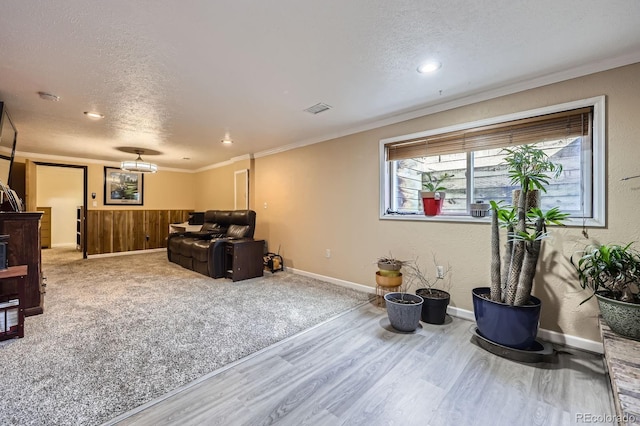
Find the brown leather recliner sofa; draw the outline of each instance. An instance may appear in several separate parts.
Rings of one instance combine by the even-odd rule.
[[[167,252],[169,261],[176,263],[184,267],[214,278],[221,278],[225,276],[225,242],[237,239],[253,239],[255,228],[256,212],[252,210],[209,210],[204,213],[204,223],[200,231],[194,232],[171,233],[168,237]]]

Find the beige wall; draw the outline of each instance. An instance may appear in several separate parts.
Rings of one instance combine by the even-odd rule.
[[[196,191],[195,184],[195,173],[164,171],[160,170],[157,174],[144,174],[144,194],[142,206],[125,205],[121,208],[132,209],[154,210],[161,209],[194,209]],[[90,163],[88,171],[88,209],[109,209],[120,208],[116,205],[104,205],[104,166]],[[91,196],[92,192],[96,192],[96,199],[92,201]]]
[[[374,287],[375,259],[390,252],[402,259],[418,258],[429,267],[434,252],[442,264],[450,263],[453,273],[452,306],[472,311],[471,288],[489,285],[489,224],[388,221],[378,219],[379,193],[378,145],[380,139],[602,95],[607,96],[607,227],[588,230],[591,240],[623,242],[639,240],[640,224],[636,212],[640,199],[640,179],[621,182],[622,177],[640,174],[640,119],[640,78],[640,64],[625,67],[503,97],[313,145],[255,159],[255,202],[258,223],[255,237],[267,239],[271,248],[280,246],[287,266]],[[534,291],[543,301],[541,327],[591,340],[600,340],[596,319],[597,307],[593,301],[578,307],[585,294],[581,292],[567,258],[586,242],[579,228],[554,229],[543,251]],[[332,258],[325,258],[325,249],[331,249]]]
[[[253,161],[248,159],[238,161],[200,172],[196,174],[197,195],[195,199],[195,210],[199,211],[214,210],[234,210],[234,171],[250,169]],[[249,191],[250,195],[250,208],[252,208],[252,201],[251,197],[253,182],[251,182]],[[250,170],[250,179],[252,174]]]
[[[37,166],[37,207],[51,207],[51,246],[58,246],[67,245],[76,246],[77,221],[77,207],[83,204],[83,170],[77,168]]]
[[[122,205],[122,209],[157,210],[171,209],[182,210],[191,210],[195,208],[196,196],[199,192],[196,183],[196,173],[166,171],[161,169],[157,174],[144,174],[144,202],[143,206]],[[120,208],[116,205],[104,205],[104,164],[89,164],[81,162],[43,160],[35,156],[28,158],[32,161],[87,166],[87,182],[88,186],[87,191],[88,209],[105,210]],[[25,163],[25,158],[17,155],[15,162]],[[96,196],[95,200],[91,199],[91,194],[95,192]]]

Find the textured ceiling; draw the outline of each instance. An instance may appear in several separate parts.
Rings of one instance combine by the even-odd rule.
[[[118,147],[142,147],[162,153],[146,158],[166,167],[193,170],[241,156],[289,145],[317,141],[368,127],[425,108],[551,76],[571,76],[640,61],[640,0],[540,0],[536,2],[486,1],[290,0],[257,1],[239,0],[112,0],[99,2],[82,0],[8,0],[0,2],[0,100],[5,102],[19,131],[18,151],[108,161],[129,158]],[[442,68],[430,76],[415,72],[420,61],[432,58],[442,62]],[[315,117],[302,110],[321,101],[334,107]],[[38,90],[60,95],[60,102],[46,102],[37,96]],[[93,109],[105,115],[104,120],[88,120],[82,113]],[[229,146],[219,143],[228,131],[235,143]]]

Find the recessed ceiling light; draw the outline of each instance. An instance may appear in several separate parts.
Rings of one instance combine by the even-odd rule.
[[[418,65],[417,71],[420,73],[430,73],[435,71],[439,69],[442,65],[440,62],[434,61],[423,62],[419,67]]]
[[[56,95],[50,93],[39,91],[38,94],[40,98],[44,100],[56,102],[60,100],[60,97]]]
[[[94,119],[100,119],[104,118],[104,115],[99,113],[86,111],[83,113],[88,117]]]
[[[221,141],[222,144],[226,144],[228,145],[233,144],[233,140],[230,135],[230,131],[227,129],[223,138]]]

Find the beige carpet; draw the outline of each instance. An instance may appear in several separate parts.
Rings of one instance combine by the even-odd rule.
[[[69,424],[88,425],[99,424],[234,361],[367,301],[369,295],[298,275],[282,272],[235,283],[225,279],[213,280],[166,261],[166,253],[152,253],[84,260],[73,250],[43,249],[43,271],[48,281],[44,314],[26,318],[24,338],[0,342],[0,364],[3,370],[0,391],[0,424]]]

